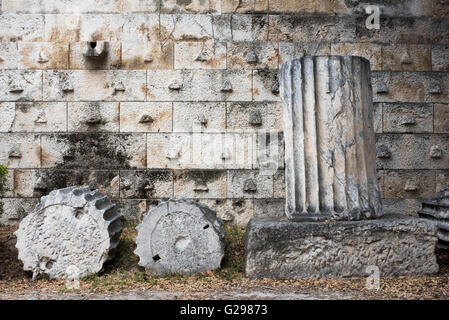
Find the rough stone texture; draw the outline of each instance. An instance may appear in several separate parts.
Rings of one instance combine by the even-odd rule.
[[[5,132],[65,132],[67,129],[67,104],[64,102],[6,102],[4,103],[0,103],[0,109],[4,117],[2,122],[0,125],[0,131]]]
[[[222,102],[173,102],[173,132],[193,132],[201,130],[201,132],[224,132],[226,129],[226,104]]]
[[[383,103],[383,132],[400,133],[429,133],[433,132],[433,109],[431,104],[395,103]]]
[[[175,50],[174,69],[226,69],[226,43],[217,42],[213,41],[199,42],[183,42],[175,43]]]
[[[449,104],[434,104],[434,129],[435,133],[449,133]]]
[[[110,69],[116,69],[121,67],[121,42],[104,42],[104,54],[98,57],[87,59],[84,53],[89,45],[90,47],[90,42],[84,41],[82,42],[74,42],[70,43],[69,62],[70,60],[70,69],[88,69],[86,70],[95,69],[105,70]],[[51,69],[58,69],[56,68],[48,68]]]
[[[443,249],[449,250],[449,188],[441,191],[436,194],[430,199],[423,201],[422,208],[419,212],[419,216],[435,224],[438,229],[437,236],[438,234],[438,246]]]
[[[32,213],[28,214],[21,222],[19,228],[15,233],[17,237],[17,246],[19,253],[19,259],[24,263],[24,270],[33,272],[33,277],[46,273],[50,278],[62,279],[68,277],[71,268],[76,270],[76,278],[99,272],[102,268],[104,262],[113,257],[115,247],[117,247],[122,227],[120,215],[111,201],[97,190],[93,191],[89,188],[70,187],[52,191],[49,195],[42,197],[40,202]]]
[[[383,46],[382,51],[382,60],[383,70],[404,71],[431,71],[431,50],[429,45],[389,45],[387,46]],[[372,70],[378,70],[377,68]]]
[[[13,196],[18,197],[40,197],[55,189],[60,189],[74,185],[83,186],[90,186],[112,198],[119,198],[119,171],[113,170],[109,170],[57,169],[51,169],[26,169],[14,170],[12,180],[14,187],[14,192]]]
[[[253,278],[273,278],[277,279],[308,278],[366,277],[370,274],[366,271],[368,266],[378,266],[381,276],[389,276],[431,274],[438,272],[438,266],[434,252],[437,240],[435,226],[422,219],[411,218],[404,216],[386,216],[381,219],[360,221],[312,222],[302,222],[284,221],[277,219],[253,219],[249,222],[245,236],[246,259],[246,276]]]
[[[140,258],[139,265],[145,268],[148,274],[162,275],[176,273],[189,274],[211,270],[218,268],[224,255],[224,233],[221,220],[216,217],[216,213],[205,205],[192,200],[176,199],[170,199],[169,201],[163,202],[149,210],[138,227],[138,234],[136,238],[137,247],[135,252]]]
[[[68,132],[119,132],[119,102],[68,102]]]
[[[220,181],[214,181],[206,200],[232,202],[239,198],[227,198],[229,194],[241,194],[241,185],[227,182],[235,169],[273,174],[274,193],[262,193],[269,198],[255,198],[253,193],[242,193],[243,200],[251,202],[246,212],[257,211],[270,216],[269,210],[260,210],[261,204],[282,201],[282,172],[284,165],[283,138],[277,142],[263,139],[264,130],[282,131],[278,74],[281,63],[307,55],[349,54],[362,56],[370,60],[373,87],[375,131],[378,135],[377,148],[387,145],[392,158],[378,158],[378,170],[392,170],[403,178],[409,170],[421,170],[426,177],[435,176],[435,180],[425,192],[436,192],[449,183],[446,139],[449,132],[448,41],[449,21],[447,0],[378,0],[372,1],[332,0],[306,1],[284,0],[117,0],[109,1],[87,0],[2,0],[0,19],[0,132],[4,133],[0,142],[0,163],[9,165],[9,190],[3,202],[9,204],[9,212],[18,211],[12,206],[44,194],[33,186],[43,175],[47,191],[72,185],[92,185],[121,202],[131,211],[125,216],[135,222],[142,211],[140,203],[157,199],[120,198],[118,181],[131,175],[126,172],[140,169],[221,170]],[[173,133],[183,134],[196,129],[201,131],[204,150],[196,148],[192,158],[175,157],[177,143],[191,143],[191,137],[168,139]],[[416,214],[416,204],[421,198],[383,198],[391,210]],[[367,30],[365,5],[379,5],[381,12],[380,30]],[[176,180],[176,193],[201,199],[191,180]],[[100,58],[86,57],[84,53],[88,42],[95,42],[107,50]],[[84,123],[96,101],[108,123],[97,123],[94,116],[90,125]],[[399,194],[395,179],[389,179],[382,186],[387,195]],[[22,158],[8,157],[11,141],[22,153]],[[170,190],[175,190],[175,179],[159,190]],[[32,141],[16,133],[35,134]],[[406,192],[408,197],[420,197],[421,192]],[[441,149],[443,155],[439,156],[434,143]],[[191,159],[199,159],[200,163],[192,163]],[[277,147],[281,154],[272,152]]]
[[[286,213],[288,217],[296,219],[311,219],[315,220],[372,218],[381,214],[380,191],[377,182],[375,167],[374,136],[371,87],[369,77],[369,62],[361,57],[347,56],[304,57],[284,64],[281,70],[281,94],[283,101],[283,106],[286,172]]]
[[[163,42],[153,41],[151,42],[122,42],[122,53],[121,65],[123,69],[173,69],[173,43],[169,42]]]
[[[171,132],[173,120],[172,115],[172,103],[168,102],[120,102],[120,132]]]
[[[370,61],[370,70],[382,70],[382,48],[379,44],[365,43],[337,43],[331,45],[331,55],[349,55],[360,56],[365,58]]]

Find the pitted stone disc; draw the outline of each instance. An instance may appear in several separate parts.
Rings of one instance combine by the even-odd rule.
[[[135,252],[140,258],[139,265],[145,267],[146,271],[151,274],[161,275],[173,273],[189,274],[218,268],[224,255],[225,243],[221,220],[216,217],[216,213],[205,205],[195,201],[180,199],[172,199],[167,202],[163,202],[148,211],[138,228],[138,235],[136,239],[137,247]]]
[[[101,270],[104,262],[111,258],[118,242],[122,228],[119,212],[106,196],[104,196],[97,190],[92,191],[88,188],[71,187],[53,191],[48,195],[43,197],[33,212],[26,216],[21,222],[19,228],[16,232],[17,240],[16,246],[19,252],[19,259],[24,263],[24,270],[33,272],[33,277],[45,273],[51,278],[57,279],[81,277]]]

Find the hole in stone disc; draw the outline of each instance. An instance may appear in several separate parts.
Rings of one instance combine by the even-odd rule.
[[[209,227],[208,223],[207,225],[202,228],[204,229],[208,229]]]
[[[97,44],[97,42],[90,42],[90,46],[91,48],[95,48]]]
[[[75,218],[80,219],[81,217],[84,213],[84,208],[73,208],[75,209],[74,216],[75,214]]]
[[[161,259],[159,255],[157,254],[151,258],[155,261],[157,261]]]
[[[190,239],[186,237],[182,236],[180,236],[176,239],[175,244],[175,248],[179,251],[183,251],[189,245],[190,241]]]
[[[45,266],[47,270],[48,269],[51,269],[53,265],[53,262],[49,261],[48,261]]]

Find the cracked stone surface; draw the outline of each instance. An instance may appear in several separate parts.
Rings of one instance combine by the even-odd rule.
[[[34,210],[21,221],[19,228],[15,233],[17,237],[17,247],[19,254],[19,258],[23,263],[24,270],[33,272],[34,278],[41,274],[46,274],[52,279],[60,279],[68,277],[81,277],[98,272],[103,268],[103,263],[113,257],[114,251],[118,244],[122,226],[119,212],[111,201],[97,190],[92,190],[88,187],[69,187],[63,189],[55,190],[44,196]]]
[[[150,209],[144,217],[142,223],[137,227],[138,234],[135,240],[137,244],[135,252],[140,258],[139,265],[145,267],[147,274],[161,275],[177,273],[189,274],[211,270],[218,268],[224,255],[225,242],[221,219],[216,217],[216,212],[205,205],[195,201],[182,199],[171,199]]]
[[[285,149],[285,163],[286,213],[289,218],[317,220],[335,219],[340,220],[354,220],[377,217],[382,213],[380,188],[377,182],[375,160],[375,141],[369,61],[361,57],[353,56],[331,56],[306,57],[292,60],[283,64],[280,75],[280,90],[283,103],[283,110]]]
[[[437,240],[435,226],[424,219],[420,219],[398,215],[386,215],[381,218],[373,220],[355,221],[309,222],[285,221],[277,218],[265,219],[250,219],[245,236],[246,264],[246,275],[251,278],[296,279],[317,278],[365,277],[370,273],[367,268],[373,266],[378,268],[380,276],[390,276],[432,274],[438,272],[438,266],[435,254],[435,248]]]

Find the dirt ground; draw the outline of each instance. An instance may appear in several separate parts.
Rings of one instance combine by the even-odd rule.
[[[17,258],[16,239],[13,233],[17,227],[3,226],[0,230],[0,299],[115,299],[317,299],[449,299],[449,252],[437,251],[440,270],[438,274],[431,276],[403,277],[387,277],[381,279],[379,290],[366,288],[366,279],[362,278],[306,280],[250,280],[244,277],[242,230],[234,227],[226,229],[228,246],[222,270],[189,276],[175,275],[164,277],[147,276],[137,265],[137,258],[133,255],[135,230],[133,227],[127,227],[122,234],[117,257],[106,265],[102,274],[87,277],[81,280],[79,289],[68,289],[64,280],[49,280],[43,277],[35,281],[31,280],[31,274],[23,271],[21,262]]]

